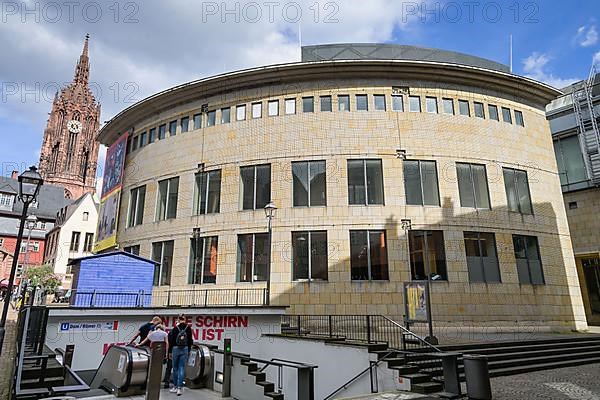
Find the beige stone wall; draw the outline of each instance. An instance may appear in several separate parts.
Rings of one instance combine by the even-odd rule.
[[[600,253],[600,220],[597,215],[600,215],[600,189],[595,188],[580,191],[565,193],[564,200],[569,226],[571,232],[574,252],[576,256]],[[576,203],[576,208],[569,208],[569,203]]]
[[[211,109],[247,103],[247,121],[236,122],[232,108],[232,123],[197,130],[171,137],[130,154],[127,160],[118,234],[119,247],[141,244],[141,256],[151,257],[151,242],[175,239],[172,287],[186,288],[192,230],[199,227],[204,235],[219,235],[217,287],[264,287],[264,283],[236,283],[237,234],[267,231],[264,210],[240,211],[240,166],[271,163],[272,199],[279,208],[274,223],[272,279],[273,303],[291,305],[290,313],[325,314],[383,314],[399,318],[403,314],[402,283],[410,279],[406,239],[399,220],[410,217],[414,229],[443,229],[449,281],[433,283],[433,312],[437,325],[498,326],[527,329],[537,326],[565,329],[585,328],[584,313],[549,128],[543,111],[520,101],[516,94],[499,93],[468,87],[431,85],[426,82],[354,81],[304,83],[294,87],[270,87],[189,103],[132,123],[136,133],[199,112],[201,103],[209,103]],[[409,112],[405,97],[405,112],[391,112],[391,86],[409,86],[412,94],[421,95],[423,112],[426,95],[436,96],[441,113],[441,97],[468,99],[473,116],[473,100],[486,104],[491,103],[524,113],[525,127],[474,117]],[[386,229],[390,280],[385,282],[351,282],[349,233],[351,229]],[[328,230],[329,282],[293,282],[291,275],[291,231]],[[385,206],[348,206],[346,159],[379,158],[383,161]],[[396,149],[405,150],[409,159],[436,160],[442,207],[406,206],[402,162],[396,155]],[[469,284],[463,237],[464,230],[496,233],[502,284]],[[327,207],[292,208],[292,160],[327,160]],[[478,210],[460,207],[455,162],[459,161],[486,164],[492,210]],[[519,285],[512,241],[512,233],[538,236],[546,284],[541,286]],[[194,177],[198,163],[205,163],[206,170],[222,168],[221,213],[203,216],[192,216]],[[528,172],[534,215],[508,213],[501,167],[520,168]],[[174,176],[180,176],[178,219],[154,222],[158,180]],[[147,184],[144,225],[125,229],[130,189]],[[336,94],[350,94],[352,112],[337,112]],[[354,94],[369,93],[369,112],[356,112]],[[301,97],[315,96],[315,113],[301,113]],[[372,94],[386,94],[388,111],[375,111]],[[267,117],[267,100],[280,99],[280,117]],[[320,112],[320,95],[333,95],[333,112]],[[297,114],[284,116],[284,98],[297,98]],[[250,102],[263,101],[263,118],[251,120]]]

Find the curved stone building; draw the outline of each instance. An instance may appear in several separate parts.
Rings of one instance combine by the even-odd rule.
[[[130,130],[117,235],[119,247],[162,262],[156,273],[156,291],[171,289],[265,287],[269,265],[268,237],[264,206],[272,201],[278,209],[272,222],[271,305],[289,305],[293,314],[381,314],[401,319],[404,312],[403,282],[431,277],[433,315],[436,326],[476,326],[527,329],[586,329],[585,319],[550,131],[543,107],[560,93],[547,85],[509,73],[503,65],[474,57],[405,46],[338,45],[304,48],[302,62],[237,71],[199,80],[158,93],[122,111],[101,130],[99,140],[109,146]]]

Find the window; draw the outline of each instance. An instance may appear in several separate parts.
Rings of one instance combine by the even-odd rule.
[[[406,204],[411,205],[422,205],[439,206],[440,204],[436,161],[407,160],[403,162],[404,168],[404,180],[405,186]]]
[[[384,205],[384,192],[382,166],[382,161],[378,159],[362,159],[360,160],[348,160],[347,164],[348,176],[348,192],[350,205]]]
[[[303,206],[326,206],[326,161],[309,161],[305,162],[292,162],[293,186],[293,201],[294,207]]]
[[[0,247],[2,247],[3,246],[4,238],[0,238]]]
[[[389,280],[386,238],[385,231],[369,230],[350,230],[350,236],[351,258],[351,280]]]
[[[349,95],[338,95],[338,111],[350,111],[350,99]]]
[[[189,128],[189,117],[183,117],[180,121],[181,133],[184,133],[188,132]]]
[[[521,111],[516,110],[514,111],[515,115],[515,123],[520,126],[524,127],[524,123],[523,114]]]
[[[485,117],[484,106],[482,103],[478,102],[474,102],[474,113],[475,117],[484,119]]]
[[[207,112],[207,117],[206,126],[208,127],[215,126],[216,124],[216,110],[212,110],[212,111]]]
[[[313,113],[314,111],[314,97],[310,96],[312,97],[304,97],[302,98],[303,112],[306,113]]]
[[[32,243],[32,252],[36,252],[35,253],[39,252],[40,248],[40,243],[36,241]]]
[[[496,105],[488,104],[488,113],[489,119],[499,121],[499,118],[498,109]]]
[[[449,98],[444,98],[442,99],[443,113],[446,114],[454,115],[454,103],[453,99]]]
[[[437,98],[435,97],[426,97],[426,112],[431,113],[438,113],[438,109]]]
[[[194,204],[194,215],[218,213],[220,212],[220,202],[221,180],[221,170],[215,170],[196,174],[195,179]]]
[[[91,253],[92,251],[94,238],[94,234],[92,233],[86,233],[83,252],[84,251],[85,252]]]
[[[268,116],[278,116],[279,114],[279,101],[277,100],[273,100],[268,102]]]
[[[327,231],[303,231],[299,232],[292,232],[292,280],[320,280],[325,281],[328,279],[327,240]]]
[[[144,132],[140,134],[139,145],[140,149],[148,144],[147,138],[147,134],[148,133]]]
[[[238,121],[242,121],[246,119],[246,106],[244,105],[240,105],[236,106],[236,120]]]
[[[503,168],[503,173],[508,205],[508,210],[514,212],[518,212],[522,214],[533,214],[532,206],[528,182],[527,172],[525,171],[508,168]]]
[[[230,123],[231,119],[231,107],[221,108],[221,124],[226,124]]]
[[[131,190],[130,195],[129,214],[127,227],[131,227],[143,224],[143,216],[145,204],[146,186],[142,186]]]
[[[286,99],[285,102],[285,114],[295,114],[296,112],[296,100],[295,98],[293,99]]]
[[[179,178],[175,177],[167,180],[159,181],[158,188],[158,200],[156,220],[159,221],[169,219],[176,218],[177,210],[178,194]]]
[[[128,154],[132,152],[132,139],[133,139],[130,135],[127,140],[127,144],[126,153]],[[54,154],[54,149],[53,152]]]
[[[266,281],[268,265],[270,254],[268,233],[258,233],[252,234],[238,235],[238,248],[237,279],[238,282],[249,282]]]
[[[377,95],[377,94],[373,96],[375,110],[380,111],[386,111],[386,100],[385,95]]]
[[[251,166],[240,168],[241,182],[241,195],[242,210],[254,210],[261,209],[270,202],[271,194],[271,167],[269,163],[265,165]]]
[[[193,117],[193,124],[194,130],[199,129],[201,128],[202,122],[202,114],[195,114]]]
[[[218,236],[212,236],[210,237],[200,237],[191,239],[190,254],[190,264],[188,276],[188,284],[216,284],[217,270],[218,240]]]
[[[253,103],[252,106],[252,118],[254,119],[261,118],[262,116],[262,103],[258,102],[259,103]]]
[[[427,280],[429,275],[432,280],[447,280],[447,274],[443,232],[441,231],[415,230],[409,230],[409,241],[411,268],[411,276],[412,280]]]
[[[332,110],[332,97],[330,96],[321,96],[320,99],[320,111],[323,112],[331,112]]]
[[[503,122],[510,123],[508,124],[512,124],[512,116],[509,108],[503,107],[502,108],[502,112]]]
[[[169,129],[168,129],[170,137],[171,136],[175,136],[177,133],[177,120],[173,121],[172,120],[169,124]]]
[[[72,234],[70,245],[70,251],[77,252],[79,251],[80,241],[81,232],[77,232],[73,231]]]
[[[470,207],[480,209],[489,209],[490,207],[489,193],[488,189],[486,169],[484,165],[461,163],[457,163],[457,174],[461,207]]]
[[[136,246],[132,246],[124,247],[123,250],[124,251],[131,254],[138,256],[139,256],[140,252],[140,246],[138,245],[134,245]]]
[[[356,96],[356,107],[357,111],[368,111],[368,96],[365,94],[359,94],[357,95]]]
[[[165,139],[166,135],[166,125],[164,124],[162,125],[160,125],[158,129],[158,139],[161,140]]]
[[[513,242],[517,267],[517,271],[520,284],[544,284],[545,282],[539,249],[537,237],[521,235],[513,235]]]
[[[140,136],[135,136],[132,141],[132,151],[134,151],[138,149],[139,137]]]
[[[83,221],[88,221],[89,219],[89,212],[84,212],[83,215]]]
[[[469,102],[466,100],[458,100],[459,108],[459,114],[463,116],[470,116],[470,111]]]
[[[501,282],[497,252],[496,248],[495,235],[492,233],[470,232],[464,232],[464,237],[467,265],[470,282],[476,282],[497,283]]]
[[[587,176],[585,164],[580,144],[579,137],[575,135],[564,138],[554,140],[554,149],[557,161],[560,180],[562,185],[576,183],[587,180]]]
[[[0,193],[0,207],[11,208],[13,204],[14,198],[15,196],[11,194],[4,193]]]
[[[155,267],[153,284],[156,286],[166,286],[170,285],[173,259],[174,241],[169,241],[157,242],[152,244],[152,260],[158,263]]]
[[[156,139],[156,128],[153,128],[149,130],[149,137],[148,142],[153,144]]]
[[[412,112],[421,112],[420,96],[409,96],[409,111]]]
[[[403,100],[403,96],[401,95],[392,95],[392,109],[393,111],[402,112],[404,111]]]

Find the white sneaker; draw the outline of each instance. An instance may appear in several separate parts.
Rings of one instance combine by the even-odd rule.
[[[181,396],[183,393],[183,389],[181,388],[179,388],[176,390],[177,396]]]
[[[178,389],[176,389],[178,388],[174,386],[170,388],[169,391],[171,393],[176,393]]]

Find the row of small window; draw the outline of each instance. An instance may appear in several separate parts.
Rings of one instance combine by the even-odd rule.
[[[388,253],[385,230],[350,230],[350,279],[354,281],[389,281]],[[429,277],[433,280],[448,281],[443,230],[409,230],[409,236],[411,280],[425,280]],[[291,233],[292,249],[292,280],[328,281],[328,252],[327,231],[299,231]],[[464,240],[469,282],[500,283],[501,279],[495,235],[487,232],[464,232]],[[267,280],[270,252],[267,232],[238,235],[236,282],[261,282]],[[218,236],[191,238],[188,284],[217,284]],[[518,279],[521,284],[545,284],[537,237],[532,236],[513,235],[513,243]],[[158,263],[155,270],[154,286],[171,285],[174,244],[173,240],[152,243],[152,259]],[[139,246],[124,248],[129,252],[139,255]]]
[[[348,184],[348,205],[384,205],[384,185],[381,159],[347,160]],[[303,161],[292,163],[293,187],[293,207],[327,206],[326,183],[326,161]],[[404,182],[407,205],[440,206],[440,199],[436,161],[422,160],[404,160]],[[240,210],[254,210],[262,208],[271,201],[271,164],[240,167]],[[481,209],[491,209],[485,165],[465,163],[456,163],[460,201],[462,207]],[[196,174],[195,180],[193,215],[220,213],[221,169]],[[503,173],[508,206],[509,211],[525,214],[533,214],[533,210],[526,171],[503,167]],[[158,181],[158,194],[155,221],[177,218],[179,177]],[[127,227],[131,227],[143,224],[146,190],[146,185],[131,190]]]
[[[193,122],[192,129],[195,130],[204,127],[210,127],[217,124],[217,110],[212,110],[205,113],[194,114],[192,120],[188,116],[158,126],[131,138],[128,144],[128,152],[134,151],[158,140],[166,139],[167,135],[174,136],[178,133],[184,133],[190,131],[190,121]],[[355,111],[369,111],[369,102],[367,94],[355,94]],[[408,95],[408,112],[422,112],[422,105],[421,96],[415,95]],[[373,106],[376,111],[388,111],[386,95],[376,93],[373,97]],[[441,98],[441,113],[455,115],[455,101],[451,98]],[[331,95],[319,97],[319,107],[321,112],[333,112],[333,100]],[[315,100],[313,96],[301,98],[302,113],[315,113]],[[391,111],[401,112],[405,110],[403,95],[391,95]],[[350,95],[337,95],[337,108],[339,112],[350,111]],[[430,113],[439,113],[437,97],[425,96],[425,112]],[[292,115],[297,113],[297,98],[284,99],[284,115]],[[267,105],[267,116],[272,117],[280,115],[280,100],[268,100]],[[263,102],[250,103],[251,119],[258,119],[263,117]],[[470,101],[458,99],[458,115],[471,117]],[[247,119],[247,104],[235,105],[235,121],[243,121]],[[486,115],[484,103],[473,101],[473,116],[485,119]],[[500,120],[498,105],[488,104],[487,109],[487,118],[498,121]],[[227,124],[231,122],[231,107],[220,108],[220,124]],[[510,124],[514,123],[510,108],[501,107],[502,121]],[[522,112],[514,109],[514,117],[516,125],[525,126]],[[203,114],[206,120],[203,125]]]

